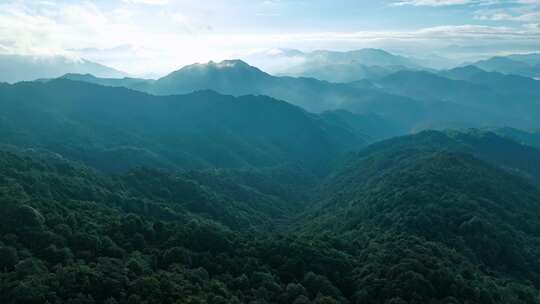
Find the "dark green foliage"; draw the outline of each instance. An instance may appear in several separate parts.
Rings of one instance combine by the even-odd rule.
[[[427,132],[414,136],[395,139],[374,145],[359,153],[357,160],[330,180],[322,191],[324,197],[318,209],[307,213],[307,221],[298,226],[298,230],[305,235],[324,234],[360,244],[365,268],[357,270],[358,290],[354,298],[360,302],[424,303],[437,299],[443,303],[470,301],[474,303],[537,302],[540,283],[540,261],[537,257],[540,251],[540,191],[525,180],[517,177],[460,152],[467,151],[515,172],[508,164],[519,164],[518,160],[531,162],[539,152],[531,148],[507,143],[491,133],[453,133]],[[511,154],[506,154],[505,149],[517,149]],[[523,151],[529,151],[531,156],[523,157]],[[535,171],[536,166],[531,166],[531,172]]]
[[[396,124],[386,120],[375,114],[356,114],[343,110],[336,110],[334,111],[327,111],[322,113],[321,117],[330,123],[347,128],[368,142],[374,142],[399,135],[406,134],[407,130],[401,128]]]
[[[16,249],[12,247],[2,246],[4,247],[0,247],[0,267],[3,271],[7,271],[13,269],[18,262],[19,258],[18,259],[18,254]]]
[[[463,111],[484,109],[486,98],[498,102],[502,92],[495,90],[498,75],[487,82],[448,79],[424,72],[403,72],[383,78],[380,83],[407,97],[383,94],[367,84],[332,84],[311,79],[276,78],[236,61],[208,66],[192,66],[154,83],[130,79],[115,80],[67,75],[82,81],[171,93],[191,89],[203,80],[216,84],[215,90],[235,89],[232,93],[267,92],[305,102],[315,100],[314,108],[334,108],[333,98],[362,115],[336,110],[315,116],[287,103],[261,96],[231,97],[205,91],[183,96],[153,96],[121,88],[111,88],[63,79],[40,83],[0,85],[0,136],[4,148],[16,153],[0,152],[0,303],[279,303],[371,303],[375,304],[532,303],[540,302],[540,200],[540,151],[532,147],[534,133],[471,130],[447,132],[430,131],[377,143],[342,159],[344,153],[373,140],[440,123],[451,114],[473,120],[476,114]],[[491,112],[484,122],[499,119]],[[418,82],[430,84],[421,88],[413,85]],[[256,87],[260,82],[274,87]],[[244,88],[234,87],[242,79]],[[468,74],[479,71],[453,71]],[[344,169],[333,170],[345,162]]]
[[[264,188],[266,182],[263,173],[235,172],[225,173],[193,172],[188,175],[209,185],[207,187],[183,175],[171,175],[151,170],[139,170],[121,175],[106,176],[87,169],[35,161],[8,153],[0,153],[0,177],[2,190],[0,221],[0,254],[3,263],[0,272],[0,302],[5,303],[159,303],[246,303],[264,300],[270,303],[287,303],[294,300],[319,297],[318,286],[324,286],[323,296],[341,297],[341,293],[326,276],[339,277],[325,269],[335,255],[338,260],[343,257],[328,248],[317,254],[306,242],[294,242],[299,250],[289,250],[290,239],[273,239],[259,230],[260,238],[252,238],[255,234],[237,231],[255,229],[268,222],[268,218],[277,219],[285,213],[272,204],[271,215],[262,216],[266,221],[260,222],[258,214],[251,214],[250,208],[263,215],[266,206],[250,206],[250,202],[258,201],[253,196],[261,195],[260,203],[272,197],[273,204],[278,204],[280,197],[258,192],[255,187]],[[306,272],[313,271],[313,280],[306,276],[311,291],[300,285],[304,278],[304,272],[292,275],[278,269],[278,262],[271,261],[272,248],[280,248],[282,257],[290,256],[290,260],[302,261],[304,252],[311,251],[320,258],[304,265]],[[256,180],[246,177],[252,185],[236,184],[233,192],[228,189],[227,175],[238,182],[248,174],[252,176],[262,175]],[[239,198],[237,203],[233,203],[235,190]]]
[[[0,262],[0,302],[5,303],[218,303],[538,303],[540,236],[540,191],[522,179],[465,154],[441,152],[460,136],[435,132],[374,145],[359,154],[349,168],[329,180],[321,198],[309,193],[317,181],[293,167],[258,170],[210,170],[171,174],[145,168],[111,176],[62,163],[37,161],[7,153],[0,153]],[[478,151],[483,138],[469,134],[459,140],[472,151]],[[303,217],[297,218],[297,231],[285,232],[290,216],[309,206]],[[313,199],[320,200],[320,205],[306,205]],[[304,181],[291,184],[297,174]]]

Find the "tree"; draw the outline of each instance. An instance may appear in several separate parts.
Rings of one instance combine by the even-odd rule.
[[[4,271],[8,271],[12,270],[17,263],[18,263],[19,259],[17,251],[15,248],[11,247],[2,246],[1,248],[0,246],[0,270]]]

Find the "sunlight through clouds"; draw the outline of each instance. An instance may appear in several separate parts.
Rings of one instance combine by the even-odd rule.
[[[326,48],[344,50],[366,47],[399,49],[403,52],[416,49],[419,42],[426,51],[444,52],[446,47],[458,45],[469,50],[486,45],[492,46],[494,52],[503,51],[496,46],[505,40],[504,50],[538,50],[540,14],[537,0],[516,0],[509,6],[501,6],[498,1],[450,0],[375,1],[365,6],[365,11],[356,11],[354,1],[343,0],[343,8],[349,15],[338,18],[329,15],[325,20],[318,20],[317,12],[328,6],[329,1],[254,1],[238,0],[224,1],[210,0],[203,3],[181,0],[62,1],[20,1],[4,1],[0,5],[0,53],[39,55],[62,55],[87,58],[138,75],[152,73],[161,74],[190,63],[239,57],[266,49],[291,48],[310,50]],[[447,20],[412,23],[408,22],[418,10],[427,9],[420,6],[432,8],[434,14],[449,7],[464,7],[457,18]],[[393,15],[394,24],[383,24],[383,15]],[[400,26],[400,20],[408,26]]]

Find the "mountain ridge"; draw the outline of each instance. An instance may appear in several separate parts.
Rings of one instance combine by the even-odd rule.
[[[42,83],[36,82],[20,83],[9,86],[0,91],[3,107],[1,111],[6,119],[2,121],[3,143],[46,148],[91,165],[114,171],[141,165],[164,167],[254,167],[271,166],[291,162],[310,163],[309,167],[323,173],[326,161],[335,153],[341,153],[357,145],[363,145],[363,141],[349,130],[328,123],[318,117],[288,103],[263,96],[248,96],[236,97],[223,95],[207,90],[181,96],[157,96],[123,88],[108,87],[64,79],[60,79]],[[26,118],[20,120],[8,119],[17,111]],[[31,96],[41,96],[41,103],[36,103]]]
[[[0,69],[4,72],[0,76],[0,82],[4,82],[13,83],[21,81],[31,81],[39,79],[54,78],[60,77],[67,73],[95,74],[96,76],[118,78],[127,76],[127,74],[110,67],[84,59],[75,60],[67,57],[61,56],[38,57],[18,55],[12,55],[0,54]]]

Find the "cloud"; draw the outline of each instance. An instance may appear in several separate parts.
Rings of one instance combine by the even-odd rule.
[[[461,5],[470,4],[478,2],[479,1],[471,0],[405,0],[401,1],[395,2],[391,5],[398,6],[404,6],[408,5],[413,6],[429,6],[433,7],[444,6],[448,6]]]
[[[540,22],[540,0],[517,0],[513,6],[506,7],[502,8],[492,9],[487,9],[479,10],[474,13],[474,18],[478,20],[489,21],[510,21],[524,24],[532,23],[536,23]]]
[[[539,48],[540,34],[539,21],[528,11],[483,11],[484,15],[493,18],[518,18],[523,20],[515,26],[461,25],[432,26],[419,29],[399,30],[327,31],[323,29],[285,31],[273,30],[271,25],[251,26],[241,23],[242,27],[224,29],[218,26],[213,27],[216,18],[223,18],[225,23],[232,18],[239,18],[259,10],[260,6],[254,5],[250,11],[237,12],[245,2],[233,0],[216,8],[213,3],[207,2],[202,6],[187,0],[170,1],[168,6],[157,5],[145,6],[133,5],[134,1],[149,1],[143,0],[116,1],[115,5],[102,5],[100,1],[57,2],[53,5],[44,4],[36,5],[37,1],[23,0],[0,2],[0,52],[35,55],[61,55],[79,56],[117,68],[136,75],[147,74],[151,72],[164,73],[186,64],[211,60],[227,59],[260,50],[276,48],[294,48],[306,50],[321,49],[339,49],[344,50],[368,47],[424,49],[438,49],[454,45],[466,46],[473,45],[482,45],[496,49],[500,47],[522,49]],[[536,5],[531,0],[526,0],[525,6]],[[493,17],[495,12],[510,14]],[[236,6],[224,11],[232,2]],[[490,24],[494,21],[486,20],[481,22]]]
[[[122,0],[123,2],[128,3],[135,4],[154,5],[165,5],[169,4],[169,0]]]
[[[485,6],[506,5],[523,4],[540,3],[540,0],[401,0],[399,1],[395,1],[390,5],[395,6],[415,6],[422,7],[420,6],[433,7],[455,6],[466,5]]]

